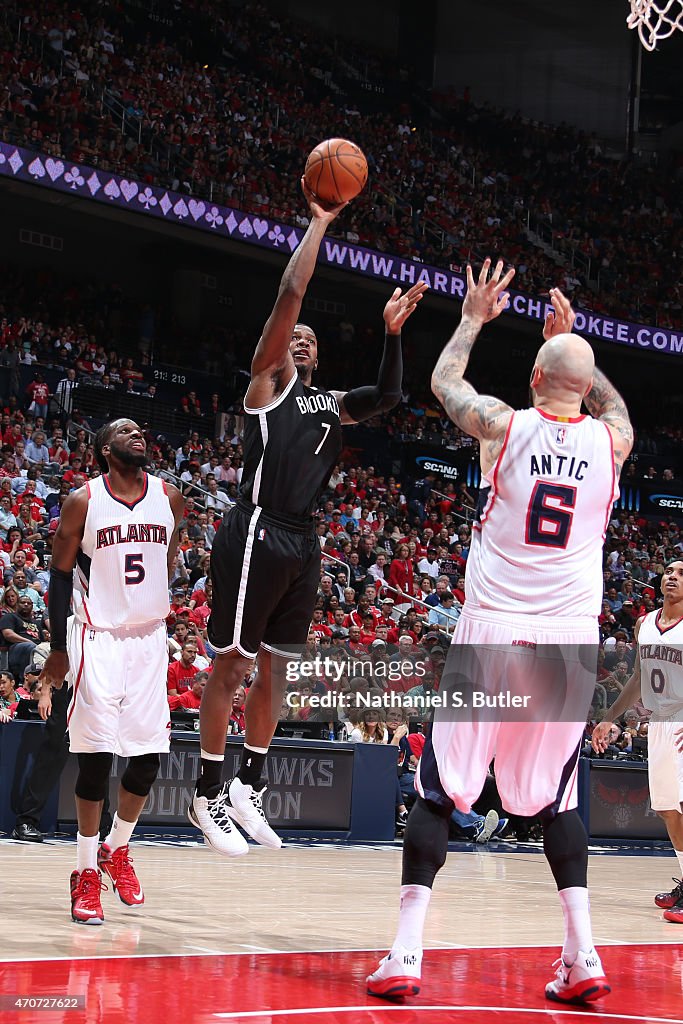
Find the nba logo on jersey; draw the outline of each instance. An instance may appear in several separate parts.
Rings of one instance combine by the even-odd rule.
[[[565,443],[567,431],[565,427],[561,427],[557,429],[556,438],[556,444],[562,445]]]
[[[266,531],[264,527],[259,530],[258,537],[259,542],[264,540],[266,535]]]

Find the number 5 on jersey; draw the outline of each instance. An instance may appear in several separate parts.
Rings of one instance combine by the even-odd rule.
[[[124,577],[126,585],[136,585],[141,583],[145,577],[145,570],[143,564],[143,556],[141,552],[140,554],[129,554],[125,556],[125,570]]]

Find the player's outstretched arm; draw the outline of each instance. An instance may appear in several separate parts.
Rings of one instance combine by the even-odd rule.
[[[327,209],[312,193],[302,177],[302,186],[311,214],[311,221],[301,242],[290,259],[282,277],[276,301],[253,356],[251,368],[252,378],[247,395],[247,404],[254,409],[267,404],[282,391],[294,373],[294,363],[290,350],[290,344],[306,290],[314,271],[319,250],[326,229],[344,207],[346,203]]]
[[[452,421],[464,431],[486,443],[487,461],[494,462],[500,450],[513,410],[505,403],[491,396],[480,395],[464,377],[473,346],[484,324],[496,318],[503,312],[509,296],[506,290],[515,273],[512,268],[501,278],[504,263],[498,262],[489,281],[490,259],[486,259],[476,284],[473,277],[471,267],[467,267],[468,290],[463,305],[461,322],[440,356],[433,372],[431,382],[432,390],[443,406]]]
[[[418,282],[404,294],[397,287],[384,308],[385,342],[376,385],[359,387],[346,392],[333,392],[339,405],[342,423],[349,424],[362,422],[395,407],[401,399],[403,368],[401,333],[403,325],[412,314],[428,288],[426,283]]]
[[[592,416],[605,422],[613,439],[615,468],[618,477],[633,445],[634,435],[625,401],[603,373],[596,367],[594,371],[592,388],[583,401]]]
[[[603,753],[608,746],[610,730],[615,721],[641,699],[641,670],[639,649],[636,645],[636,655],[633,672],[613,705],[609,708],[610,720],[604,719],[595,727],[591,739],[592,748],[598,753]],[[643,619],[641,618],[637,621],[634,631],[634,638],[636,642]]]
[[[73,589],[73,571],[83,534],[88,505],[87,487],[82,487],[67,497],[62,509],[57,530],[54,536],[49,586],[48,590],[51,632],[51,652],[44,665],[40,678],[44,692],[50,687],[61,688],[69,669],[66,639],[68,617],[71,613],[71,600]],[[47,703],[39,704],[40,715],[46,718]]]

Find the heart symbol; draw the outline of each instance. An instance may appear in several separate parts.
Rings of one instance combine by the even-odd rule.
[[[253,228],[257,238],[261,238],[268,232],[269,226],[267,220],[258,219],[253,220]]]
[[[104,189],[104,193],[111,199],[116,199],[120,197],[120,190],[117,183],[115,179],[110,179],[107,183]]]
[[[201,216],[205,213],[206,208],[203,202],[192,199],[189,202],[189,210],[195,222],[199,220]]]
[[[248,218],[245,217],[239,226],[239,233],[246,237],[250,237],[254,232],[251,223]]]
[[[41,178],[45,176],[45,169],[39,157],[36,157],[29,166],[28,169],[29,173],[35,178]]]
[[[120,189],[127,203],[138,194],[138,185],[134,182],[130,182],[124,179],[120,182]]]
[[[56,161],[49,157],[45,164],[45,167],[49,176],[54,183],[64,172],[64,164],[59,160]]]
[[[186,204],[184,200],[180,198],[176,203],[173,208],[174,214],[180,219],[184,219],[188,214],[188,209]]]

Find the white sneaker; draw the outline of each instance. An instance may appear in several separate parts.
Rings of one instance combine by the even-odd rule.
[[[610,993],[611,988],[607,980],[597,951],[593,948],[588,952],[579,951],[573,964],[569,967],[561,957],[553,966],[557,967],[555,979],[548,983],[545,988],[546,998],[557,1002],[579,1004],[591,1003]]]
[[[259,844],[271,848],[281,848],[282,840],[269,825],[262,807],[262,800],[266,787],[258,791],[251,786],[243,783],[239,778],[235,777],[229,784],[228,791],[229,802],[226,806],[227,813],[236,822]]]
[[[500,819],[498,814],[494,809],[490,809],[487,813],[483,821],[477,823],[478,827],[475,827],[475,836],[474,841],[479,844],[487,843],[490,840],[499,824]]]
[[[218,853],[229,856],[239,856],[247,853],[249,848],[246,840],[234,826],[228,813],[228,788],[226,782],[215,798],[209,799],[194,792],[192,801],[187,810],[187,814],[191,823],[201,830],[207,843]]]
[[[389,999],[395,999],[410,995],[416,995],[420,992],[422,949],[409,950],[401,946],[395,946],[387,956],[382,959],[376,971],[367,977],[367,990],[368,994]]]

